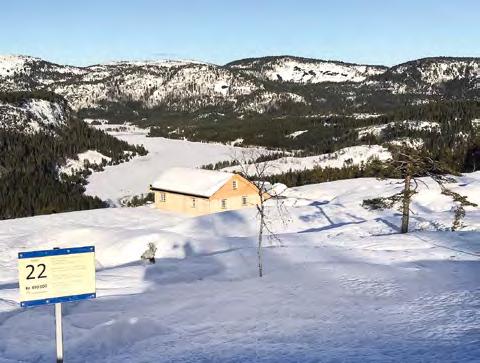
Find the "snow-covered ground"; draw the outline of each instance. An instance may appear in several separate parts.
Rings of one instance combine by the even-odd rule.
[[[86,162],[93,164],[100,165],[104,160],[107,162],[111,160],[111,158],[102,154],[97,151],[92,150],[88,150],[88,151],[81,153],[77,155],[77,159],[68,159],[65,164],[65,165],[59,168],[59,173],[63,173],[69,175],[79,171],[83,170]]]
[[[68,111],[66,110],[65,106],[58,103],[39,99],[30,99],[20,104],[8,103],[0,101],[0,127],[3,127],[25,133],[35,133],[41,131],[51,131],[51,126],[62,126],[66,124]]]
[[[268,79],[275,81],[283,81],[299,83],[346,82],[344,81],[357,82],[364,81],[368,76],[380,74],[386,71],[386,67],[361,65],[310,59],[303,59],[285,56],[287,57],[276,57],[269,60],[263,59],[259,59],[245,60],[239,64],[232,65],[231,68],[243,69],[247,69],[251,67],[258,67],[259,60],[263,63],[258,70],[260,74]]]
[[[360,165],[362,162],[365,163],[374,158],[385,161],[391,158],[391,153],[385,147],[378,145],[361,145],[344,148],[332,153],[318,155],[305,157],[283,157],[275,160],[259,163],[260,170],[264,170],[264,175],[272,175],[284,173],[290,171],[306,170],[320,167],[321,168],[341,168],[350,165]],[[252,164],[247,166],[234,166],[225,168],[222,170],[229,172],[244,170],[249,174],[256,174]]]
[[[257,222],[253,208],[193,218],[166,213],[146,207],[105,209],[0,221],[0,363],[54,361],[54,318],[52,305],[24,310],[18,307],[16,256],[19,251],[94,244],[96,248],[98,299],[64,305],[64,335],[66,362],[412,362],[477,362],[480,355],[480,210],[473,207],[466,207],[465,229],[457,232],[446,231],[453,218],[451,198],[441,194],[435,183],[425,180],[412,203],[412,232],[405,235],[397,234],[401,216],[395,211],[369,211],[361,207],[362,199],[390,195],[401,190],[400,181],[368,178],[327,183],[290,189],[284,194],[289,223],[280,223],[275,205],[268,208],[272,226],[282,242],[267,239],[264,251],[266,275],[261,279],[256,276],[255,238]],[[460,178],[448,187],[480,203],[480,172]],[[150,241],[158,247],[156,264],[146,266],[138,260]]]
[[[231,159],[233,155],[244,149],[230,145],[193,142],[155,137],[155,138],[146,137],[147,130],[135,128],[134,126],[121,126],[123,131],[109,131],[110,134],[131,144],[141,144],[150,152],[145,156],[135,158],[128,162],[112,166],[107,166],[103,172],[94,172],[88,179],[88,183],[86,187],[86,193],[108,201],[112,204],[118,205],[120,199],[130,196],[143,194],[149,192],[149,186],[165,169],[178,166],[185,167],[199,167],[203,165]],[[111,129],[113,125],[100,125],[100,129]]]
[[[303,134],[309,131],[307,130],[297,130],[299,131],[292,132],[292,133],[287,135],[286,137],[292,138],[294,139]]]
[[[412,148],[418,149],[422,147],[423,147],[424,143],[423,139],[419,138],[414,138],[405,137],[401,138],[395,139],[389,142],[389,144],[399,146],[406,146]]]
[[[390,122],[385,124],[358,128],[358,137],[361,138],[369,135],[380,136],[384,130],[390,127],[402,127],[410,130],[425,131],[433,131],[440,132],[440,124],[436,122],[425,121],[407,120],[403,121],[395,122]]]

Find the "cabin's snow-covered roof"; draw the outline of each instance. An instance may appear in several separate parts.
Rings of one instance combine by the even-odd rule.
[[[234,174],[226,172],[178,167],[176,167],[165,170],[152,185],[152,189],[157,189],[174,192],[204,197],[210,197],[224,185]]]

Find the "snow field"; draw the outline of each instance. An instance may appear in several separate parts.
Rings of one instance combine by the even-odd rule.
[[[246,149],[230,145],[193,142],[162,138],[152,138],[146,137],[147,130],[137,128],[128,125],[126,131],[109,131],[110,134],[131,144],[142,144],[149,152],[146,156],[136,157],[128,162],[113,166],[106,166],[103,172],[95,172],[89,177],[85,192],[89,195],[97,196],[113,205],[119,205],[122,198],[147,193],[151,184],[157,179],[162,172],[172,167],[199,167],[203,165],[231,159],[232,155]],[[99,129],[109,129],[116,126],[108,125],[101,125]],[[261,153],[263,149],[254,149]]]
[[[271,161],[259,163],[261,169],[265,169],[265,175],[271,175],[284,173],[290,171],[298,171],[320,167],[341,168],[347,165],[359,165],[363,162],[366,163],[373,158],[377,158],[383,161],[391,158],[390,152],[384,147],[377,145],[361,145],[359,146],[347,147],[333,153],[303,157],[284,157]],[[231,172],[243,170],[241,166],[232,166],[221,170]],[[255,173],[253,165],[242,167],[248,173]]]
[[[468,206],[465,230],[453,233],[436,228],[438,224],[451,224],[453,202],[426,179],[412,205],[412,233],[397,235],[400,217],[397,211],[368,211],[360,206],[363,199],[390,195],[402,190],[399,181],[368,178],[334,182],[289,189],[282,200],[288,212],[288,224],[282,224],[275,205],[269,206],[269,219],[281,242],[267,238],[264,250],[266,276],[260,280],[256,275],[256,240],[257,222],[253,208],[193,218],[166,213],[146,207],[105,209],[0,221],[0,362],[48,361],[54,358],[53,307],[20,310],[16,282],[16,255],[18,251],[92,244],[96,245],[98,299],[64,305],[65,354],[69,362],[351,362],[475,362],[480,354],[479,313],[480,211]],[[480,172],[457,178],[449,187],[475,201],[480,196]],[[146,265],[137,260],[150,241],[158,246],[156,265]]]

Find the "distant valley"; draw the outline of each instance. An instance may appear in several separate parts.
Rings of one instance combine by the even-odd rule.
[[[122,62],[84,67],[58,65],[38,58],[22,56],[0,56],[0,92],[48,90],[64,97],[72,108],[81,114],[101,115],[112,121],[141,118],[141,116],[160,115],[166,117],[183,112],[205,117],[210,113],[225,113],[237,116],[268,113],[289,114],[376,112],[389,111],[400,105],[425,103],[439,100],[470,99],[478,98],[480,94],[480,58],[452,58],[444,57],[419,59],[391,67],[367,65],[284,56],[244,59],[221,65],[188,61],[148,61]]]
[[[143,128],[149,137],[163,137],[183,140],[216,142],[246,147],[260,146],[275,150],[277,157],[296,157],[282,162],[281,175],[271,175],[272,180],[294,185],[360,176],[393,176],[385,157],[395,148],[421,149],[458,172],[475,171],[480,163],[480,58],[460,58],[442,57],[418,59],[394,66],[366,65],[283,56],[244,59],[221,65],[190,61],[128,61],[84,67],[61,65],[29,56],[0,56],[0,177],[3,181],[2,218],[96,207],[106,204],[83,194],[90,173],[147,153],[145,148],[119,140],[94,126],[102,124],[128,124]],[[362,148],[362,157],[350,157],[348,151],[363,145],[383,150],[376,158],[369,149]],[[319,158],[340,158],[341,163],[311,163]],[[36,193],[31,183],[32,178],[45,185],[42,193]],[[67,165],[78,165],[80,170],[61,176]],[[53,191],[64,187],[63,198]],[[95,160],[87,160],[84,155],[96,155]],[[73,190],[75,203],[68,201]],[[54,194],[58,200],[48,205]],[[290,163],[308,166],[300,168]],[[374,158],[378,164],[370,166]]]

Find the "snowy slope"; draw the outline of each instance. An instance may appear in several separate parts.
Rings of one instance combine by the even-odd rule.
[[[478,310],[480,262],[480,214],[477,208],[467,209],[466,230],[455,233],[438,230],[435,226],[452,221],[451,200],[443,198],[433,186],[414,197],[412,227],[415,231],[406,235],[397,234],[400,216],[394,211],[370,212],[360,206],[363,199],[392,194],[402,187],[394,180],[357,179],[295,188],[288,191],[287,206],[290,222],[284,226],[275,215],[275,206],[269,208],[273,221],[271,228],[278,233],[282,243],[268,239],[264,250],[266,276],[257,279],[255,243],[256,222],[254,209],[193,218],[169,214],[145,207],[98,210],[19,219],[0,222],[0,363],[41,362],[54,360],[54,319],[52,306],[24,310],[19,308],[16,284],[16,255],[18,251],[89,244],[96,245],[98,299],[64,305],[65,355],[68,362],[364,362],[475,362],[480,354],[478,325],[480,321]],[[452,186],[472,197],[480,196],[480,173],[463,176]],[[158,246],[157,265],[147,266],[137,261],[149,242]]]
[[[126,99],[143,103],[148,107],[153,107],[162,104],[167,104],[177,111],[184,110],[191,110],[197,107],[234,101],[236,97],[249,94],[255,90],[260,89],[254,83],[240,76],[236,76],[229,71],[210,64],[179,62],[123,62],[86,68],[87,73],[74,83],[59,83],[51,86],[55,91],[68,99],[74,109],[97,106],[106,101],[111,102],[122,101]]]
[[[281,57],[272,57],[249,59],[232,62],[228,66],[234,69],[248,70],[253,74],[257,74],[270,80],[300,83],[344,82],[359,82],[363,81],[369,76],[380,74],[386,71],[386,67],[378,66],[359,65],[332,61],[326,61],[286,56]]]
[[[398,128],[411,130],[424,131],[431,131],[440,132],[441,127],[439,123],[430,121],[408,120],[402,120],[404,121],[391,122],[384,124],[365,127],[357,129],[358,133],[358,137],[361,138],[369,135],[380,136],[382,132],[389,128]]]
[[[362,145],[344,148],[332,153],[313,156],[301,157],[284,157],[271,161],[259,163],[261,170],[265,170],[265,175],[272,175],[284,173],[290,171],[294,171],[318,168],[341,168],[350,165],[359,165],[362,163],[366,163],[370,160],[375,158],[383,161],[391,158],[390,152],[385,148],[379,145]],[[233,166],[222,169],[224,171],[238,171],[245,170],[249,173],[254,173],[253,166],[242,167],[238,166]]]
[[[421,81],[430,84],[436,84],[466,77],[480,78],[480,63],[477,59],[469,58],[454,59],[456,58],[449,58],[431,59],[428,58],[405,63],[399,66],[393,67],[392,72],[396,74],[403,74],[410,71],[414,67],[419,73]]]
[[[0,56],[0,77],[5,77],[12,76],[16,73],[23,71],[26,61],[33,58],[22,56],[7,55],[3,56]]]
[[[296,102],[304,102],[300,96],[286,92],[267,92],[262,85],[249,77],[217,65],[192,61],[126,61],[86,67],[77,67],[57,65],[37,58],[20,56],[0,56],[0,91],[27,91],[45,88],[65,97],[74,110],[85,108],[101,108],[106,103],[138,102],[148,108],[156,107],[162,105],[173,111],[193,111],[209,106],[223,106],[227,105],[256,112],[255,102],[245,97],[255,93],[255,97],[262,101],[258,110],[264,113],[265,107],[287,99]]]
[[[91,164],[97,165],[101,165],[103,161],[107,162],[111,160],[111,158],[102,154],[95,150],[86,150],[88,151],[78,154],[76,159],[70,159],[66,160],[65,164],[59,168],[59,174],[64,174],[71,175],[75,173],[75,172],[79,172],[85,169],[86,163]]]
[[[162,107],[169,112],[211,112],[216,108],[221,112],[228,110],[238,114],[249,112],[262,113],[280,108],[282,104],[300,103],[305,104],[315,103],[319,106],[332,98],[342,98],[347,105],[353,100],[380,91],[385,91],[396,94],[411,93],[414,98],[411,103],[427,102],[424,96],[435,94],[451,97],[450,92],[463,90],[466,98],[474,100],[480,88],[480,58],[430,58],[417,60],[390,67],[367,65],[285,56],[244,59],[232,62],[224,66],[194,61],[155,60],[151,61],[127,61],[81,67],[55,64],[41,59],[25,56],[0,56],[0,91],[17,91],[48,90],[64,96],[74,110],[89,109],[105,111],[108,105],[115,104],[122,107],[151,108]],[[312,98],[309,84],[317,84],[320,96]],[[295,93],[284,82],[298,83]],[[273,88],[270,81],[276,81]]]
[[[33,133],[41,131],[48,131],[53,127],[66,125],[67,119],[69,115],[69,110],[62,104],[55,102],[39,99],[28,99],[19,103],[0,102],[0,126],[10,130],[26,133]]]
[[[480,58],[461,58],[437,57],[435,58],[425,58],[411,61],[401,64],[392,67],[379,77],[381,87],[384,87],[396,93],[403,93],[416,92],[426,94],[442,94],[445,90],[445,85],[463,80],[467,88],[474,91],[478,90],[480,86]],[[372,84],[377,83],[374,77]]]
[[[39,58],[20,55],[0,55],[0,91],[30,91],[36,89],[41,89],[45,86],[58,81],[67,82],[73,81],[78,77],[88,72],[84,68],[65,65],[60,65],[45,61]]]

